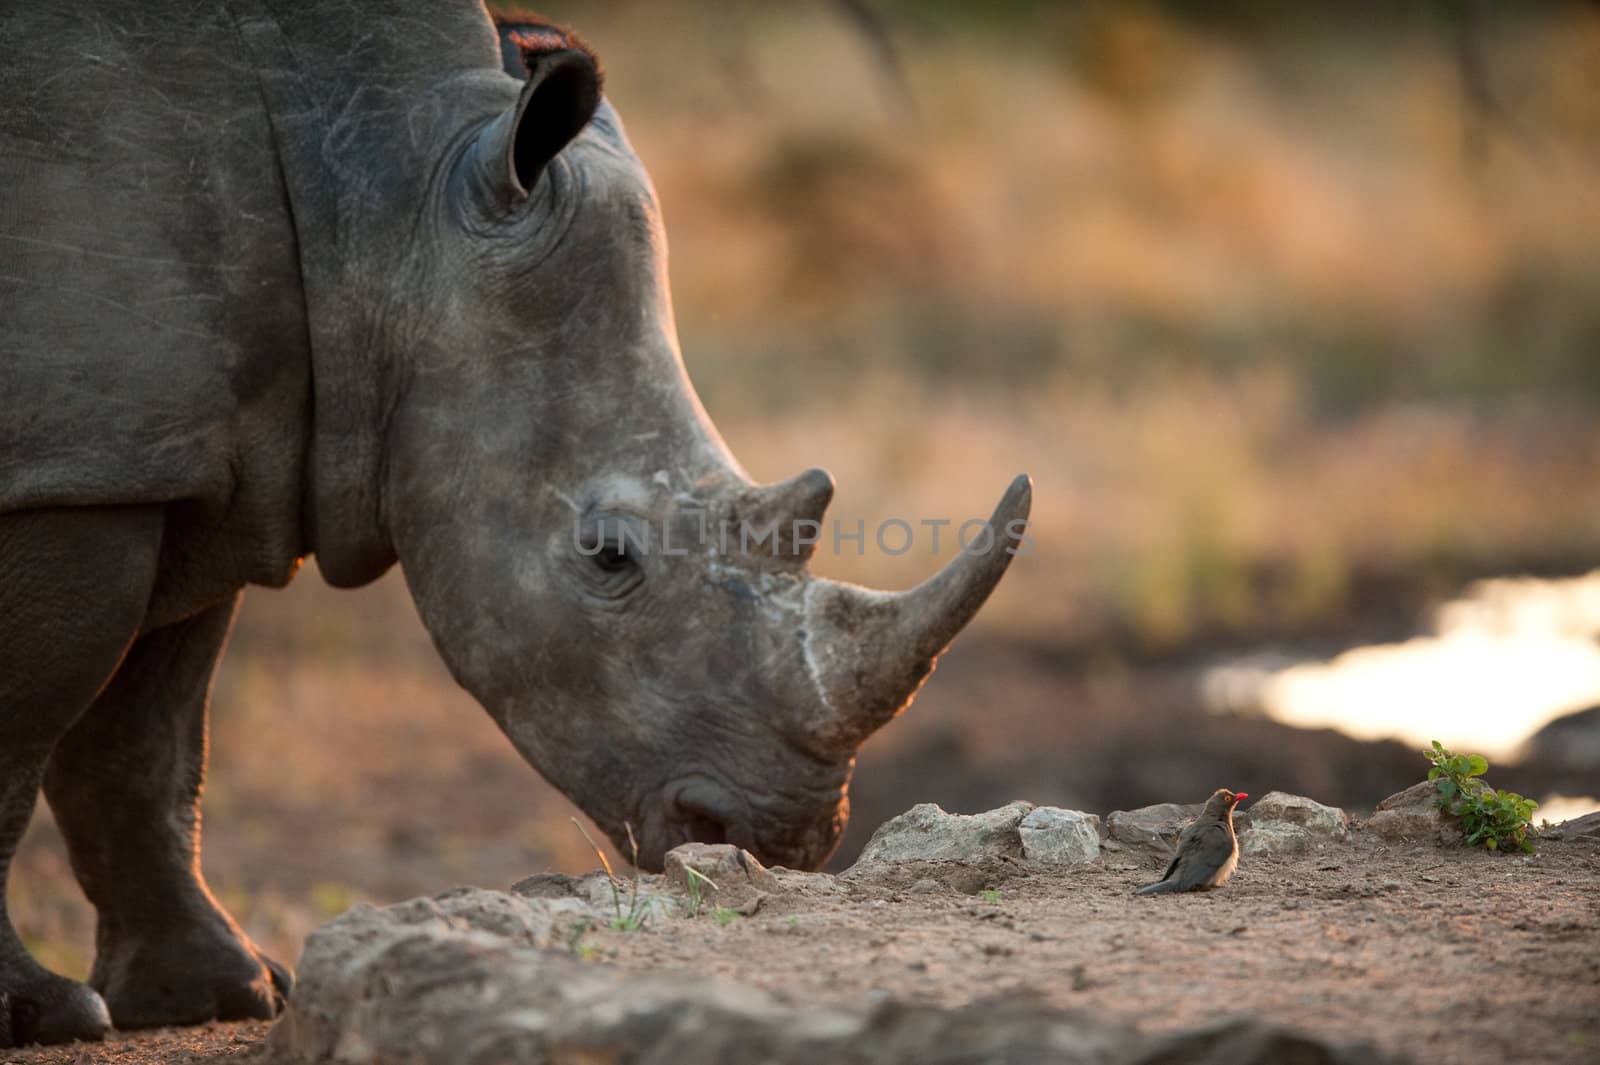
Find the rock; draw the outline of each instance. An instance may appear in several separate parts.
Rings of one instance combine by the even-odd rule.
[[[633,972],[544,948],[559,939],[561,918],[581,900],[537,898],[471,890],[386,907],[356,906],[309,936],[286,1013],[267,1038],[267,1060],[275,1065],[391,1065],[498,1065],[505,1062],[585,1061],[599,1065],[663,1065],[667,1063],[806,1065],[820,1060],[850,1065],[897,1065],[965,1061],[1024,1061],[1052,1065],[1152,1065],[1156,1062],[1261,1065],[1290,1060],[1321,1064],[1379,1060],[1362,1048],[1339,1048],[1259,1022],[1235,1021],[1155,1038],[1084,1013],[1068,1013],[1014,993],[952,1009],[887,1000],[869,1006],[791,1007],[749,984],[724,981],[703,973]]]
[[[781,867],[774,867],[768,870],[776,882],[775,894],[786,896],[814,897],[841,896],[848,894],[847,888],[834,876],[827,873],[798,871]]]
[[[998,889],[1013,878],[1028,875],[1035,867],[1020,858],[1020,844],[1018,857],[1001,856],[969,861],[960,860],[860,862],[839,875],[838,880],[854,898],[874,897],[892,900],[896,895],[907,892],[921,882],[933,882],[940,891],[966,895],[977,895],[988,889]]]
[[[1438,794],[1435,782],[1423,781],[1385,799],[1377,805],[1373,814],[1363,825],[1367,831],[1389,842],[1430,841],[1447,845],[1461,844],[1465,837],[1459,818],[1442,812],[1435,805]]]
[[[1298,1065],[1381,1065],[1386,1062],[1398,1064],[1402,1059],[1380,1054],[1371,1046],[1357,1045],[1336,1046],[1310,1035],[1251,1020],[1229,1019],[1197,1030],[1181,1033],[1163,1040],[1151,1051],[1139,1058],[1140,1065],[1225,1065],[1242,1062],[1257,1065],[1292,1062]]]
[[[1314,841],[1313,835],[1301,826],[1285,822],[1269,821],[1256,824],[1248,831],[1239,831],[1238,836],[1241,855],[1246,856],[1305,853],[1311,849]]]
[[[1164,850],[1174,848],[1181,830],[1201,814],[1204,804],[1181,804],[1165,803],[1140,808],[1130,811],[1114,811],[1105,819],[1109,838],[1124,844],[1155,847]]]
[[[549,898],[586,897],[588,892],[581,878],[561,873],[544,873],[531,876],[517,882],[510,888],[511,893],[530,898]]]
[[[658,875],[644,874],[625,874],[612,878],[602,871],[594,871],[577,879],[574,888],[578,896],[586,901],[597,912],[614,914],[619,906],[625,911],[647,905],[660,911],[665,908],[657,904],[664,901],[661,897],[662,878]]]
[[[1037,807],[1026,814],[1019,824],[1018,829],[1024,857],[1036,861],[1054,864],[1083,864],[1097,859],[1100,851],[1100,819],[1095,815],[1053,807]]]
[[[667,916],[673,909],[673,900],[664,894],[665,882],[663,876],[643,873],[619,875],[615,880],[598,870],[581,876],[553,873],[536,874],[513,884],[510,894],[531,900],[563,900],[582,910],[609,921],[615,919],[617,912],[643,914],[647,919]]]
[[[915,861],[972,861],[1000,857],[1021,857],[1022,845],[1018,830],[1022,819],[1034,808],[1029,802],[1016,801],[1000,808],[973,815],[950,814],[936,804],[922,803],[882,824],[868,842],[852,871],[875,864]]]
[[[1549,722],[1528,740],[1523,756],[1524,760],[1535,759],[1550,766],[1579,771],[1600,768],[1600,705],[1566,715]]]
[[[1265,795],[1250,806],[1248,819],[1237,818],[1241,851],[1244,855],[1304,853],[1318,843],[1346,838],[1348,818],[1343,810],[1316,802],[1308,798],[1275,791]]]
[[[1556,840],[1573,840],[1582,839],[1600,841],[1600,810],[1559,823],[1540,833],[1540,838]]]
[[[779,891],[779,880],[749,852],[731,844],[686,843],[667,851],[664,860],[664,874],[667,883],[690,898],[698,896],[705,908],[724,907],[752,912],[764,896]],[[691,879],[690,870],[700,876]]]
[[[583,902],[579,900],[541,900],[466,888],[434,899],[421,898],[379,909],[362,903],[310,934],[297,971],[297,985],[284,1019],[273,1031],[268,1045],[286,1061],[381,1061],[388,1055],[400,1058],[409,1040],[433,1049],[439,1061],[444,1032],[438,1012],[407,1014],[441,980],[450,981],[457,973],[465,980],[443,1005],[482,992],[485,973],[504,967],[507,971],[558,939],[558,916]]]
[[[1274,791],[1263,796],[1249,807],[1251,826],[1258,826],[1264,822],[1281,822],[1304,827],[1311,836],[1338,839],[1343,838],[1347,831],[1348,817],[1342,809],[1322,804],[1305,797]]]
[[[490,933],[522,945],[541,946],[548,944],[556,934],[557,926],[588,916],[590,909],[581,899],[534,900],[500,892],[464,887],[444,892],[430,899],[419,899],[393,907],[401,919],[429,923],[436,919],[443,919],[449,927],[470,929]]]

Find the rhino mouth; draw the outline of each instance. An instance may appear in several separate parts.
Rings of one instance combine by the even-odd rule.
[[[665,854],[676,846],[692,842],[719,844],[727,842],[754,851],[756,842],[749,805],[739,798],[739,792],[706,773],[697,771],[673,780],[661,789],[640,820],[637,861],[640,867],[650,871],[659,871],[663,866]]]
[[[668,822],[685,838],[680,842],[731,843],[748,848],[751,837],[748,805],[738,800],[734,791],[721,785],[709,776],[698,774],[672,785],[665,798]]]
[[[844,788],[841,782],[804,800],[802,811],[799,803],[781,802],[781,808],[759,809],[748,797],[763,794],[733,787],[710,775],[699,771],[674,779],[662,790],[637,823],[637,865],[648,871],[660,871],[667,851],[686,843],[732,844],[749,851],[765,864],[801,869],[817,868],[832,853],[843,825]],[[624,827],[619,843],[631,847]]]

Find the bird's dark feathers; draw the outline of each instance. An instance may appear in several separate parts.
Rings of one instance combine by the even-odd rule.
[[[1175,855],[1160,881],[1137,889],[1136,896],[1215,888],[1228,879],[1237,863],[1238,846],[1232,823],[1232,809],[1237,800],[1232,792],[1222,789],[1211,797],[1201,815],[1180,834]]]

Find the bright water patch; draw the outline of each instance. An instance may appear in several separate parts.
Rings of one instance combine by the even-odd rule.
[[[1454,749],[1483,754],[1492,760],[1515,759],[1528,739],[1550,721],[1600,702],[1600,570],[1579,578],[1554,580],[1511,578],[1481,581],[1435,612],[1431,632],[1400,643],[1355,648],[1325,662],[1302,662],[1278,668],[1274,662],[1244,661],[1209,671],[1201,688],[1209,706],[1216,710],[1253,709],[1283,723],[1305,728],[1330,727],[1360,739],[1396,739],[1422,749],[1435,738]]]

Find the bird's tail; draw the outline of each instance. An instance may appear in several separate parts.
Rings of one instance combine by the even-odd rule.
[[[1133,893],[1137,896],[1153,895],[1173,892],[1178,890],[1177,881],[1165,879],[1139,888]]]

